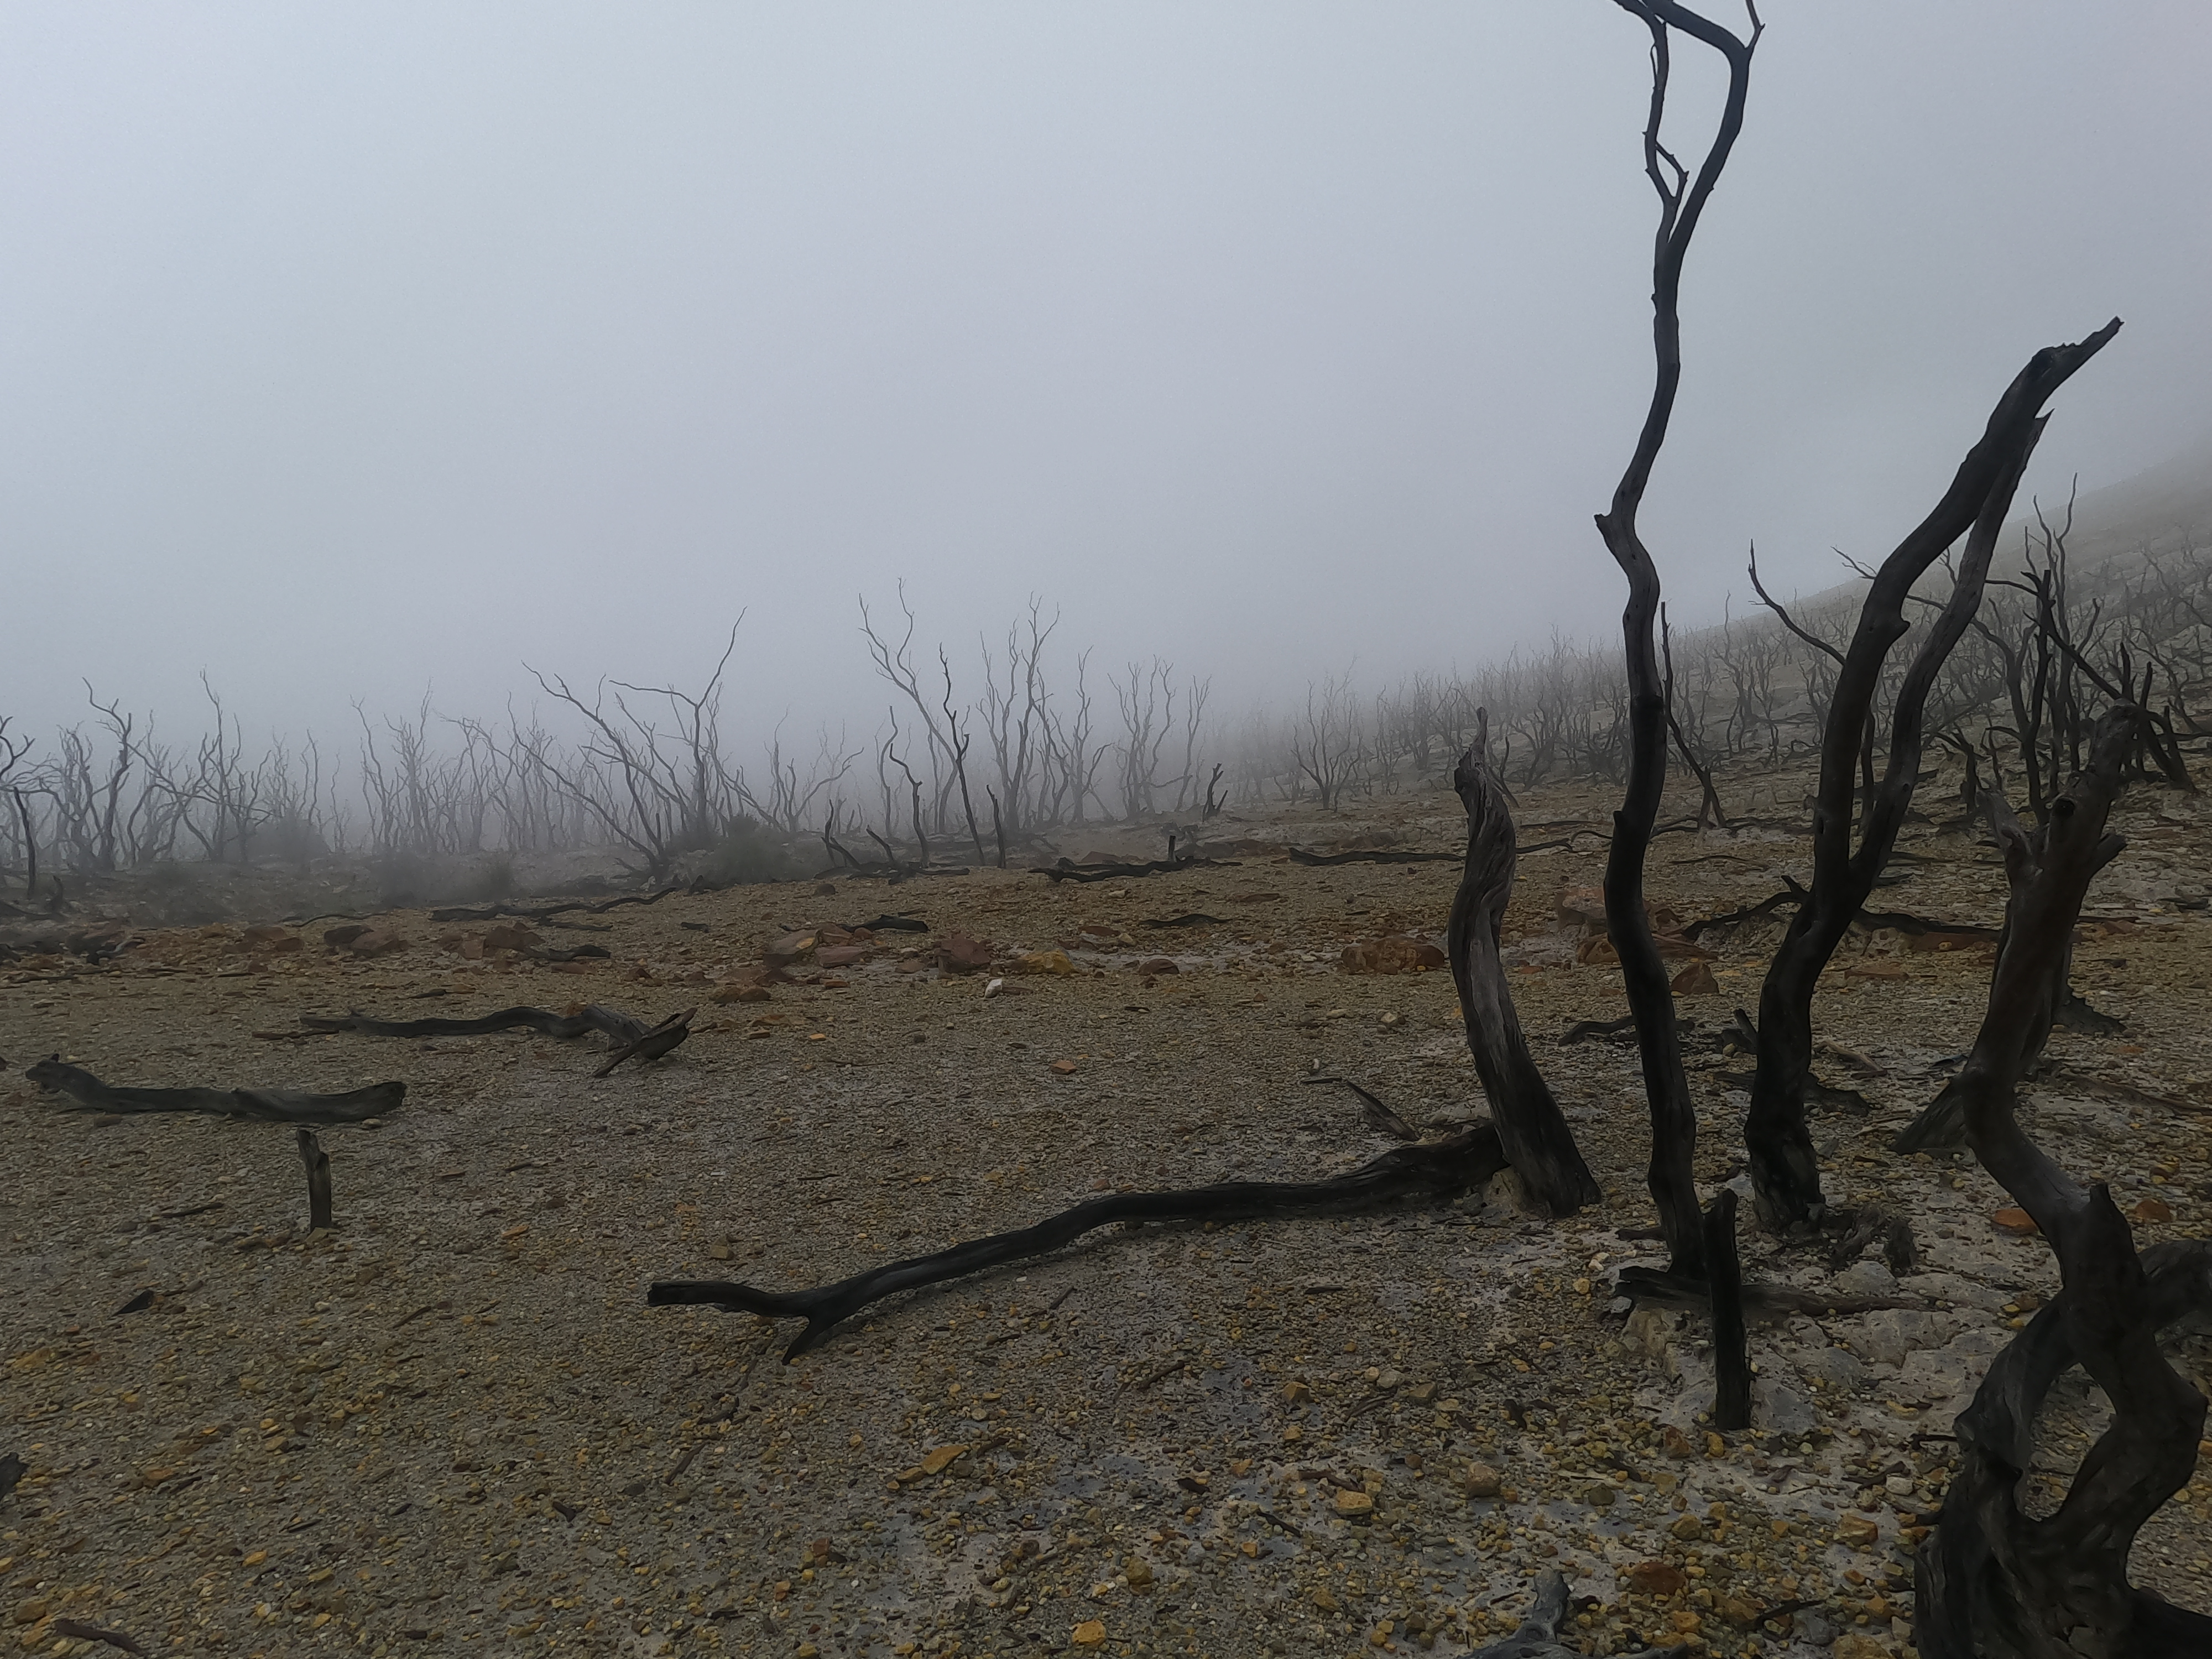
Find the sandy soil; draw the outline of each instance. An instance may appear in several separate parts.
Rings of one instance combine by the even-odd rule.
[[[1295,866],[1265,847],[1456,846],[1457,802],[1428,791],[1333,814],[1225,824],[1239,863],[1085,887],[1018,872],[732,890],[539,927],[548,945],[603,945],[610,958],[556,968],[499,951],[469,961],[421,911],[379,919],[409,942],[389,957],[248,943],[237,927],[151,932],[106,965],[19,961],[0,985],[6,1136],[0,1449],[28,1467],[0,1511],[0,1641],[47,1653],[96,1650],[64,1620],[124,1632],[152,1652],[284,1656],[325,1650],[836,1655],[1457,1652],[1516,1623],[1537,1571],[1568,1571],[1587,1650],[1687,1638],[1716,1653],[1896,1653],[1909,1643],[1911,1541],[1942,1490],[1950,1416],[2054,1275],[2045,1247],[1991,1224],[2003,1196],[1973,1165],[1884,1152],[1978,1021],[1990,957],[1855,937],[1823,984],[1824,1075],[1872,1106],[1816,1120],[1833,1199],[1885,1198],[1911,1214],[1929,1270],[1894,1285],[1876,1256],[1847,1269],[1848,1288],[1933,1306],[1754,1328],[1761,1428],[1720,1439],[1698,1421],[1711,1392],[1696,1324],[1612,1303],[1611,1271],[1650,1255],[1644,1117],[1632,1048],[1556,1041],[1571,1022],[1625,1012],[1616,969],[1577,963],[1558,896],[1599,878],[1597,837],[1525,856],[1510,925],[1522,1017],[1608,1199],[1564,1223],[1520,1215],[1503,1190],[1443,1209],[1230,1226],[1115,1230],[1051,1259],[884,1303],[793,1366],[778,1360],[796,1325],[643,1303],[654,1277],[728,1277],[791,1287],[1032,1220],[1108,1187],[1335,1173],[1382,1150],[1344,1090],[1303,1083],[1316,1069],[1358,1079],[1417,1121],[1480,1108],[1447,975],[1344,975],[1342,947],[1403,930],[1441,932],[1455,866]],[[2057,1036],[2066,1079],[2034,1094],[2032,1124],[2069,1168],[2111,1181],[2145,1240],[2205,1232],[2212,927],[2201,907],[2212,826],[2195,801],[2138,791],[2118,815],[2134,845],[2094,891],[2076,982],[2128,1024],[2121,1037]],[[19,1080],[25,1063],[57,1051],[117,1084],[346,1087],[402,1077],[408,1103],[380,1126],[329,1130],[338,1229],[311,1237],[291,1131],[233,1119],[83,1115]],[[587,1000],[650,1018],[702,1003],[693,1039],[665,1060],[594,1081],[602,1040],[291,1038],[302,1012],[453,1017]],[[1804,873],[1801,837],[1759,829],[1659,842],[1650,888],[1686,917],[1735,908]],[[780,933],[890,910],[927,918],[932,938],[885,934],[862,963],[747,1004],[710,998]],[[1918,828],[1881,903],[1951,921],[1995,921],[2002,884],[1988,848]],[[2141,1540],[2137,1580],[2212,1612],[2212,1476],[2205,1475]],[[1739,1177],[1743,1058],[1696,1044],[1705,1182]],[[1011,954],[1066,947],[1075,973],[945,977],[900,955],[959,929]],[[1773,930],[1754,924],[1720,943],[1719,994],[1683,1002],[1705,1031],[1753,998]],[[1571,787],[1522,802],[1524,846],[1605,823],[1611,792]],[[2098,1411],[2076,1379],[2059,1390],[2041,1469],[2069,1470]],[[1749,1274],[1829,1285],[1820,1254],[1747,1238]],[[2196,1334],[2172,1351],[2202,1384],[2212,1346]],[[1218,925],[1146,927],[1193,911]]]

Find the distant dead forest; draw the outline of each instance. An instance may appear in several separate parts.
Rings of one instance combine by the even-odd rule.
[[[1221,718],[1206,678],[1157,657],[1102,672],[1042,600],[971,653],[922,641],[903,591],[891,619],[861,605],[861,642],[887,694],[884,722],[863,743],[823,729],[809,742],[732,740],[724,678],[744,638],[738,624],[711,675],[693,687],[605,679],[583,685],[534,668],[529,710],[492,720],[422,704],[404,718],[357,712],[356,732],[255,743],[204,673],[201,736],[179,739],[87,684],[88,718],[43,738],[0,718],[0,878],[34,900],[55,880],[176,863],[285,864],[608,850],[636,876],[659,883],[681,870],[724,881],[1031,854],[1046,837],[1109,824],[1161,823],[1194,840],[1225,807],[1282,803],[1337,809],[1375,795],[1448,786],[1482,710],[1509,788],[1580,776],[1619,783],[1628,763],[1628,688],[1620,653],[1557,640],[1462,676],[1417,672],[1373,694],[1343,676],[1311,684],[1302,705]],[[1928,699],[1926,717],[1968,812],[1993,781],[2039,812],[2081,763],[2098,708],[2120,699],[2148,712],[2130,773],[2191,789],[2191,750],[2212,737],[2212,550],[2188,533],[2148,534],[2130,550],[2069,562],[2071,508],[2034,520],[1996,567],[1985,602]],[[1816,750],[1863,586],[1859,580],[1796,607],[1769,596],[1752,568],[1757,609],[1668,639],[1668,709],[1674,753],[1701,787],[1700,823],[1792,808],[1760,780],[1767,765]],[[1893,656],[1883,699],[1905,671]]]

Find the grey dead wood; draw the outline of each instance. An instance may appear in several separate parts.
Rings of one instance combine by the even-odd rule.
[[[1087,1201],[1025,1228],[963,1243],[930,1255],[888,1263],[811,1290],[778,1292],[732,1281],[662,1280],[647,1287],[648,1306],[707,1305],[773,1318],[802,1318],[806,1325],[785,1350],[786,1364],[823,1343],[841,1322],[883,1297],[1053,1253],[1099,1227],[1122,1223],[1224,1222],[1335,1212],[1414,1200],[1446,1200],[1480,1184],[1507,1166],[1498,1131],[1487,1121],[1440,1135],[1424,1136],[1361,1090],[1370,1106],[1369,1121],[1387,1133],[1417,1136],[1344,1176],[1312,1182],[1227,1182],[1185,1189],[1109,1194]]]
[[[236,1116],[272,1122],[331,1125],[356,1124],[391,1115],[403,1105],[406,1085],[396,1079],[343,1093],[325,1094],[270,1089],[154,1088],[108,1085],[87,1071],[63,1062],[57,1054],[30,1066],[24,1075],[43,1090],[64,1094],[84,1110],[123,1114],[177,1112]]]
[[[1487,757],[1486,715],[1478,713],[1478,736],[1458,762],[1453,781],[1467,813],[1468,833],[1462,876],[1455,896],[1447,931],[1447,951],[1469,1047],[1504,1153],[1530,1194],[1553,1215],[1567,1215],[1600,1200],[1602,1194],[1547,1082],[1533,1060],[1511,997],[1500,952],[1502,921],[1514,886],[1516,830]]]
[[[311,1129],[301,1126],[296,1131],[298,1150],[305,1168],[310,1206],[310,1230],[327,1231],[333,1228],[331,1158]]]
[[[1569,1606],[1568,1586],[1563,1576],[1554,1571],[1542,1573],[1535,1582],[1529,1612],[1516,1630],[1499,1641],[1474,1650],[1469,1659],[1581,1659],[1580,1652],[1558,1640],[1559,1627],[1565,1620]],[[1662,1659],[1662,1656],[1681,1653],[1681,1648],[1638,1650],[1624,1659]]]
[[[384,1021],[354,1012],[342,1017],[301,1015],[301,1025],[313,1033],[347,1033],[387,1038],[418,1038],[488,1035],[512,1029],[527,1029],[556,1040],[568,1041],[594,1032],[611,1037],[622,1047],[596,1075],[603,1076],[628,1058],[653,1059],[687,1039],[696,1008],[682,1011],[650,1027],[635,1018],[600,1005],[588,1005],[572,1016],[530,1006],[514,1006],[472,1019],[428,1018],[407,1021]]]

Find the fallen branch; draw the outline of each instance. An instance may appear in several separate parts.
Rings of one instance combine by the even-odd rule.
[[[510,1029],[526,1028],[550,1037],[567,1042],[596,1030],[624,1043],[634,1043],[653,1030],[634,1018],[600,1005],[588,1005],[572,1016],[530,1006],[514,1006],[474,1019],[428,1018],[409,1021],[383,1021],[353,1012],[343,1017],[301,1015],[301,1024],[310,1034],[344,1033],[400,1039],[489,1035]]]
[[[720,890],[710,884],[696,881],[690,884],[665,887],[647,894],[625,895],[596,903],[581,900],[541,907],[514,907],[501,902],[482,908],[451,907],[434,909],[429,915],[435,922],[486,921],[504,918],[538,921],[568,914],[601,915],[624,906],[650,906],[674,894],[699,894]]]
[[[1419,852],[1364,849],[1324,855],[1293,848],[1289,850],[1289,860],[1295,865],[1318,867],[1331,867],[1361,863],[1407,865],[1431,862],[1455,862],[1462,860],[1462,854],[1448,852]]]
[[[108,1085],[82,1068],[63,1063],[56,1054],[31,1066],[24,1075],[43,1090],[64,1093],[87,1110],[123,1114],[189,1112],[244,1117],[264,1121],[331,1125],[355,1124],[396,1112],[403,1103],[406,1085],[402,1080],[387,1081],[345,1093],[319,1094],[283,1090],[132,1087]]]
[[[653,1060],[679,1046],[690,1035],[690,1024],[697,1011],[696,1006],[669,1016],[659,1024],[616,1052],[593,1074],[595,1079],[605,1079],[624,1062],[635,1057],[641,1061]]]
[[[1043,874],[1054,884],[1066,881],[1090,883],[1111,879],[1133,878],[1202,867],[1237,867],[1238,860],[1221,860],[1196,857],[1183,857],[1130,864],[1115,863],[1078,865],[1064,858],[1052,866],[1037,866],[1033,872]]]
[[[1228,1221],[1340,1210],[1416,1198],[1448,1199],[1480,1184],[1507,1165],[1497,1130],[1486,1121],[1446,1136],[1397,1146],[1349,1174],[1314,1182],[1225,1182],[1189,1189],[1110,1194],[1087,1201],[1024,1229],[963,1243],[929,1255],[886,1264],[816,1289],[781,1293],[730,1281],[656,1281],[647,1289],[647,1305],[708,1305],[770,1317],[800,1317],[808,1322],[784,1352],[786,1364],[823,1343],[836,1327],[868,1304],[888,1296],[1052,1253],[1091,1231],[1118,1222]]]
[[[1833,1295],[1759,1281],[1745,1281],[1740,1285],[1740,1301],[1744,1317],[1768,1321],[1795,1316],[1840,1317],[1886,1310],[1932,1310],[1934,1304],[1922,1298]],[[1706,1311],[1711,1307],[1711,1294],[1706,1281],[1666,1271],[1632,1266],[1620,1268],[1615,1281],[1615,1294],[1631,1298],[1638,1304],[1672,1310]]]
[[[72,1618],[55,1619],[48,1627],[47,1634],[58,1638],[102,1643],[134,1656],[148,1656],[149,1650],[133,1638],[120,1631],[97,1626]]]
[[[1560,1626],[1565,1621],[1570,1606],[1566,1580],[1558,1571],[1546,1571],[1534,1582],[1533,1603],[1526,1618],[1510,1636],[1473,1652],[1468,1659],[1581,1659],[1580,1651],[1557,1640]],[[1624,1659],[1662,1659],[1683,1652],[1683,1649],[1642,1649]]]

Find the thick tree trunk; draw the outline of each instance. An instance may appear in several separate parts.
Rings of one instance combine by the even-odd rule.
[[[1486,723],[1459,763],[1453,781],[1468,814],[1468,837],[1464,871],[1450,913],[1447,945],[1468,1040],[1507,1158],[1529,1194],[1558,1216],[1599,1201],[1601,1194],[1547,1085],[1532,1058],[1513,1003],[1499,954],[1501,921],[1512,891],[1516,870],[1516,831],[1486,759]]]

